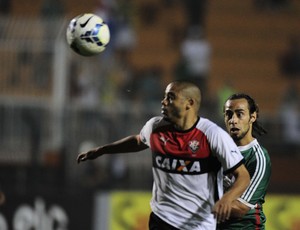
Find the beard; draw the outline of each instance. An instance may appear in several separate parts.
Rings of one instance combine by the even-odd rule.
[[[232,139],[236,142],[240,141],[241,140],[249,133],[250,129],[250,127],[247,127],[249,128],[245,131],[239,132],[241,133],[233,134],[231,135]]]
[[[164,120],[165,120],[172,123],[176,123],[177,120],[180,119],[180,110],[175,108],[170,108],[172,109],[164,110],[163,109],[162,115]]]

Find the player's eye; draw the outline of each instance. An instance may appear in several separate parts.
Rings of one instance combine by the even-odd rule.
[[[228,110],[226,111],[225,112],[225,116],[227,119],[231,119],[233,115],[233,112]]]
[[[238,118],[240,118],[244,116],[244,113],[242,112],[238,112],[237,115]]]
[[[170,93],[169,93],[165,96],[166,100],[171,101],[175,99],[175,95]]]

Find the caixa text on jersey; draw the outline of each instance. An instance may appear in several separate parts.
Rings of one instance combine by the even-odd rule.
[[[174,156],[170,154],[166,155],[158,153],[154,154],[153,155],[153,167],[160,169],[166,172],[172,173],[185,174],[201,174],[210,172],[217,171],[220,169],[220,164],[216,158],[212,156],[209,156],[205,158],[200,158],[180,157]]]

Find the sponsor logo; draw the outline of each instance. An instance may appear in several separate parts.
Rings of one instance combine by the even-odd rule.
[[[185,174],[201,174],[213,171],[217,171],[220,167],[220,164],[216,157],[211,157],[198,159],[190,158],[186,159],[182,158],[175,158],[171,156],[167,156],[160,154],[154,154],[153,157],[153,167],[158,168],[164,171],[172,173]]]
[[[234,150],[229,151],[233,154],[237,154],[239,153],[235,150]]]
[[[166,144],[169,140],[169,138],[165,138],[164,136],[160,136],[160,138],[159,138],[164,144],[165,146]]]

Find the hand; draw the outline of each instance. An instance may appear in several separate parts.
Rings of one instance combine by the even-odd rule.
[[[102,155],[103,154],[99,154],[98,151],[98,149],[93,149],[91,150],[90,150],[86,152],[80,153],[77,158],[77,163],[79,164],[81,162],[88,160],[92,160]]]
[[[219,201],[217,201],[213,208],[213,210],[212,212],[217,220],[218,224],[219,223],[223,222],[229,219],[231,214],[232,205],[232,201],[231,199],[227,199],[224,195]]]
[[[235,179],[233,175],[227,175],[223,177],[223,184],[224,192],[228,191],[232,186],[235,181]]]

